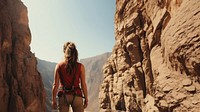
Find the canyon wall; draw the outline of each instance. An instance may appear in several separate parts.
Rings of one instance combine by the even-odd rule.
[[[0,83],[0,112],[44,112],[45,110],[45,94],[44,87],[42,82],[41,77],[36,67],[37,62],[34,54],[30,52],[31,35],[30,30],[28,24],[27,9],[23,3],[19,0],[0,0]]]
[[[116,41],[111,55],[108,61],[104,66],[104,77],[102,85],[101,85],[99,98],[101,111],[110,111],[145,112],[160,111],[165,112],[178,111],[186,111],[197,112],[200,108],[200,4],[199,0],[116,0],[115,27],[115,37]]]

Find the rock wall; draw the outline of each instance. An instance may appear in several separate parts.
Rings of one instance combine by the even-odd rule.
[[[199,0],[116,0],[115,27],[115,37],[116,41],[111,55],[108,61],[104,66],[104,79],[100,89],[100,95],[99,95],[101,111],[128,111],[138,112],[142,111],[145,112],[160,111],[165,112],[178,111],[188,111],[197,112],[200,108],[200,4]]]
[[[31,33],[28,24],[27,9],[21,1],[22,0],[0,0],[0,83],[0,112],[30,112],[28,111],[36,112],[41,112],[45,111],[45,94],[43,85],[40,74],[37,70],[36,66],[37,62],[35,56],[30,51]]]

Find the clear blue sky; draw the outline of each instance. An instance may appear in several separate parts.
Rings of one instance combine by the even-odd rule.
[[[54,62],[58,62],[63,59],[63,54],[62,50],[64,42],[69,41],[75,42],[79,53],[79,59],[95,56],[107,52],[111,52],[114,45],[114,22],[115,4],[115,0],[22,0],[28,9],[29,23],[30,30],[32,35],[31,50],[38,58],[49,61]]]

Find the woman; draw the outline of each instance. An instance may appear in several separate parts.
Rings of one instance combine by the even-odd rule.
[[[85,80],[85,72],[84,65],[81,65],[83,64],[77,62],[78,58],[78,52],[74,43],[70,42],[66,42],[63,47],[64,57],[64,61],[61,62],[56,65],[54,75],[54,81],[52,91],[52,108],[55,109],[57,108],[56,97],[57,94],[58,96],[58,103],[59,101],[58,107],[60,112],[68,112],[69,110],[69,108],[70,104],[74,112],[83,112],[84,110],[84,108],[86,108],[88,104],[88,99],[87,88]],[[83,100],[82,91],[85,99],[83,105]],[[81,84],[81,89],[79,86],[79,81]],[[59,92],[58,90],[59,88]]]

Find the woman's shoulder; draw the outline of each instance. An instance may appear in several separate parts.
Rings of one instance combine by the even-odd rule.
[[[80,62],[77,62],[78,66],[83,67],[81,66],[85,66]]]
[[[59,64],[58,62],[56,66],[61,66],[65,65],[65,61],[60,61]]]
[[[79,62],[76,63],[78,63],[78,67],[82,70],[84,68],[84,64],[83,64]]]

